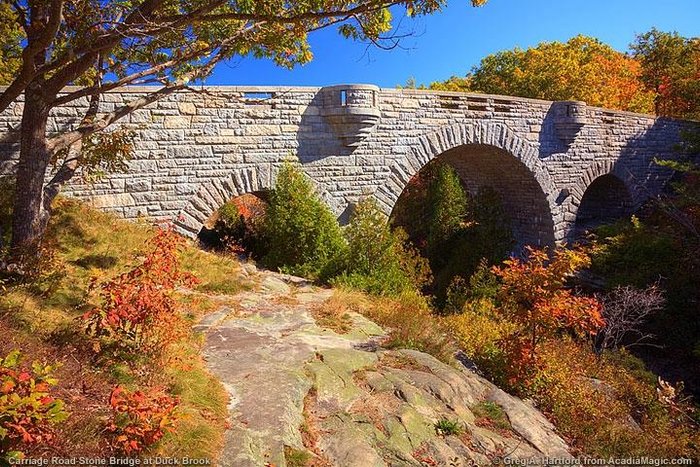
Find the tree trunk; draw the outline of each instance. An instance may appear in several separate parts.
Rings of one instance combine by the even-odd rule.
[[[20,156],[16,174],[16,190],[13,210],[12,239],[11,246],[14,251],[20,253],[37,246],[47,226],[49,214],[44,208],[43,191],[46,171],[50,160],[51,154],[47,146],[48,99],[43,94],[39,85],[32,85],[25,90],[25,101],[21,125],[20,148]]]

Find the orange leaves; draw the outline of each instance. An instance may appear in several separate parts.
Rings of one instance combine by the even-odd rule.
[[[0,453],[20,449],[22,444],[49,443],[53,440],[52,424],[65,420],[68,416],[63,407],[63,402],[52,397],[49,392],[51,386],[55,385],[57,381],[50,376],[54,367],[34,362],[31,369],[20,367],[21,354],[17,349],[0,359]]]
[[[502,51],[488,56],[464,78],[452,79],[442,83],[432,83],[430,88],[448,90],[470,90],[484,93],[510,95],[551,100],[582,100],[591,105],[617,109],[649,113],[653,112],[654,92],[646,86],[642,78],[642,65],[638,60],[616,50],[592,37],[579,35],[566,42],[544,42],[524,50],[518,48]]]
[[[647,89],[641,79],[642,71],[642,65],[638,60],[623,54],[599,55],[594,57],[591,64],[591,70],[590,81],[595,85],[591,89],[591,103],[602,107],[620,109],[648,113],[652,113],[654,108],[654,92]]]
[[[570,290],[564,288],[566,278],[577,270],[590,264],[590,260],[586,254],[579,250],[557,250],[551,260],[544,249],[527,248],[527,261],[514,258],[505,261],[503,266],[491,269],[501,280],[502,284],[499,294],[503,310],[512,320],[527,327],[536,326],[542,332],[553,332],[559,329],[567,328],[577,332],[594,333],[604,324],[601,313],[602,308],[599,302],[592,298],[574,296]]]
[[[550,301],[542,301],[535,304],[539,315],[544,319],[549,318],[553,319],[549,326],[556,328],[563,328],[572,330],[580,334],[589,335],[595,334],[598,330],[604,326],[605,322],[602,316],[602,306],[597,299],[588,297],[580,297],[572,295],[570,291],[566,290],[562,290],[555,294]]]
[[[183,240],[169,229],[160,229],[149,243],[151,249],[141,264],[109,281],[99,286],[99,297],[102,305],[93,309],[83,315],[88,334],[97,337],[106,337],[111,339],[116,346],[123,347],[134,346],[150,352],[157,353],[186,334],[185,326],[178,314],[177,302],[173,294],[177,286],[194,286],[198,281],[193,275],[180,271],[179,254]]]
[[[500,345],[509,360],[508,372],[507,376],[511,385],[519,384],[528,385],[538,366],[537,347],[543,340],[554,337],[559,333],[567,331],[580,336],[594,335],[605,323],[602,316],[602,305],[594,298],[577,296],[565,287],[566,278],[577,270],[590,264],[590,259],[583,251],[562,249],[555,252],[554,257],[550,259],[545,249],[527,248],[527,261],[515,258],[505,261],[503,266],[492,268],[493,273],[499,277],[502,283],[498,295],[499,305],[498,310],[509,321],[516,325],[516,331],[502,339]]]
[[[110,396],[110,405],[112,409],[112,415],[107,430],[113,434],[113,444],[116,449],[128,455],[138,453],[147,447],[159,441],[166,432],[174,429],[177,419],[175,411],[179,404],[179,399],[170,396],[159,388],[152,388],[148,392],[138,391],[131,392],[120,386],[116,386]]]

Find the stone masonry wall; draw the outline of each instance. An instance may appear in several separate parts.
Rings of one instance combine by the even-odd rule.
[[[91,186],[76,179],[66,188],[66,193],[128,218],[143,216],[175,220],[181,232],[195,236],[206,219],[228,199],[239,194],[271,187],[280,164],[297,155],[306,173],[313,179],[324,199],[339,216],[363,195],[374,195],[388,214],[407,182],[427,161],[442,155],[457,167],[468,183],[492,185],[503,192],[522,243],[547,244],[565,239],[573,230],[577,209],[587,187],[599,176],[612,173],[624,183],[635,205],[660,191],[670,173],[653,163],[653,157],[671,158],[681,129],[694,123],[589,107],[577,102],[551,102],[503,96],[374,88],[366,84],[324,88],[246,87],[208,87],[205,92],[181,91],[132,114],[116,124],[135,131],[135,157],[126,173],[114,174]],[[11,173],[16,156],[16,133],[23,103],[17,102],[0,115],[0,173]],[[86,106],[85,100],[55,109],[50,127],[52,132],[77,124]],[[153,88],[131,88],[105,94],[101,110],[107,113]]]

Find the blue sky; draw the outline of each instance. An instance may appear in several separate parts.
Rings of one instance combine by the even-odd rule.
[[[666,31],[674,30],[685,36],[700,36],[700,0],[491,0],[482,8],[472,8],[466,0],[451,0],[442,12],[427,17],[403,20],[403,26],[411,30],[414,36],[402,40],[402,48],[389,51],[367,48],[366,44],[345,40],[333,29],[319,31],[310,36],[315,58],[311,63],[288,70],[277,67],[269,60],[241,59],[218,66],[207,84],[270,85],[326,85],[346,83],[370,83],[392,88],[413,76],[419,84],[445,79],[452,75],[463,75],[485,55],[517,46],[524,48],[545,41],[564,41],[579,33],[596,37],[624,52],[636,34],[647,31],[653,26]]]

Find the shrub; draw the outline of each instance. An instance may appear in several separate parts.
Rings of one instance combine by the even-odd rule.
[[[179,403],[179,399],[171,397],[158,388],[146,392],[138,391],[131,392],[118,385],[110,394],[110,405],[112,409],[112,414],[107,429],[113,436],[113,446],[119,451],[128,455],[138,453],[144,449],[158,442],[166,432],[174,429],[177,418],[175,411]]]
[[[507,356],[502,347],[501,343],[506,341],[516,330],[516,326],[502,317],[498,312],[493,301],[485,298],[471,299],[465,303],[460,313],[445,318],[445,325],[460,348],[473,363],[498,383],[505,384],[508,365]]]
[[[337,220],[328,207],[324,205],[315,193],[311,183],[299,169],[286,162],[279,172],[275,187],[272,192],[265,225],[265,233],[269,240],[269,250],[263,261],[268,267],[281,269],[285,272],[315,279],[326,279],[333,276],[337,271],[346,248],[346,244]]]
[[[183,337],[187,332],[183,321],[179,314],[178,303],[174,296],[175,288],[182,285],[193,286],[198,282],[191,274],[180,271],[179,253],[183,245],[183,239],[169,229],[160,229],[149,242],[150,250],[141,264],[97,287],[101,305],[85,313],[82,317],[86,324],[86,332],[91,336],[109,338],[111,344],[124,349],[135,347],[155,354],[160,353],[172,343]]]
[[[371,306],[363,310],[370,319],[388,329],[390,338],[386,345],[391,348],[410,348],[430,354],[445,362],[453,362],[454,348],[440,320],[435,318],[425,298],[415,292],[405,292],[395,297],[387,297],[373,301]]]
[[[267,249],[264,228],[267,206],[266,202],[254,194],[249,193],[234,198],[219,208],[214,228],[219,240],[227,249],[237,252],[246,252],[257,258],[262,257]]]
[[[527,248],[527,261],[514,258],[505,261],[503,266],[493,268],[493,272],[501,279],[501,285],[497,298],[499,303],[498,310],[509,321],[517,326],[517,330],[500,343],[508,358],[509,382],[512,387],[521,387],[529,384],[538,364],[537,348],[542,341],[555,336],[561,331],[569,331],[581,336],[594,335],[605,324],[601,314],[602,306],[596,299],[573,295],[570,290],[564,288],[567,277],[580,268],[590,264],[590,258],[581,250],[558,249],[550,261],[545,249]]]
[[[353,312],[362,314],[383,327],[388,332],[389,337],[385,344],[388,348],[410,348],[428,353],[445,362],[453,362],[454,348],[440,320],[433,315],[425,297],[415,292],[405,292],[395,297],[371,297],[359,292],[342,289],[336,289],[334,293],[323,306],[337,316],[345,312]]]
[[[50,387],[57,385],[57,380],[51,376],[56,366],[33,362],[31,369],[20,367],[21,355],[20,350],[13,350],[3,358],[0,358],[0,455],[5,454],[10,458],[21,456],[20,450],[24,445],[37,444],[49,444],[54,437],[52,426],[66,419],[69,414],[65,411],[63,401],[52,397]]]
[[[577,447],[590,455],[624,457],[628,456],[681,457],[697,458],[700,453],[700,431],[690,415],[694,409],[687,403],[666,400],[662,387],[657,386],[655,376],[644,369],[644,365],[624,350],[595,355],[588,346],[568,338],[547,341],[541,348],[541,368],[532,389],[532,395],[540,408],[554,420],[558,428]]]
[[[468,281],[461,276],[455,276],[447,290],[446,295],[445,306],[441,311],[445,314],[462,313],[467,302],[474,300],[478,301],[482,299],[494,300],[499,290],[499,285],[497,277],[492,273],[486,259],[482,258],[477,268]]]
[[[455,276],[447,289],[445,304],[441,311],[445,314],[453,314],[462,312],[463,308],[470,296],[470,289],[468,281],[460,276]]]
[[[419,290],[430,280],[430,270],[427,262],[408,242],[406,234],[401,229],[391,230],[384,215],[373,200],[368,198],[358,204],[345,232],[348,240],[348,251],[343,266],[343,273],[333,280],[334,283],[344,285],[376,295],[396,295],[406,291]]]

